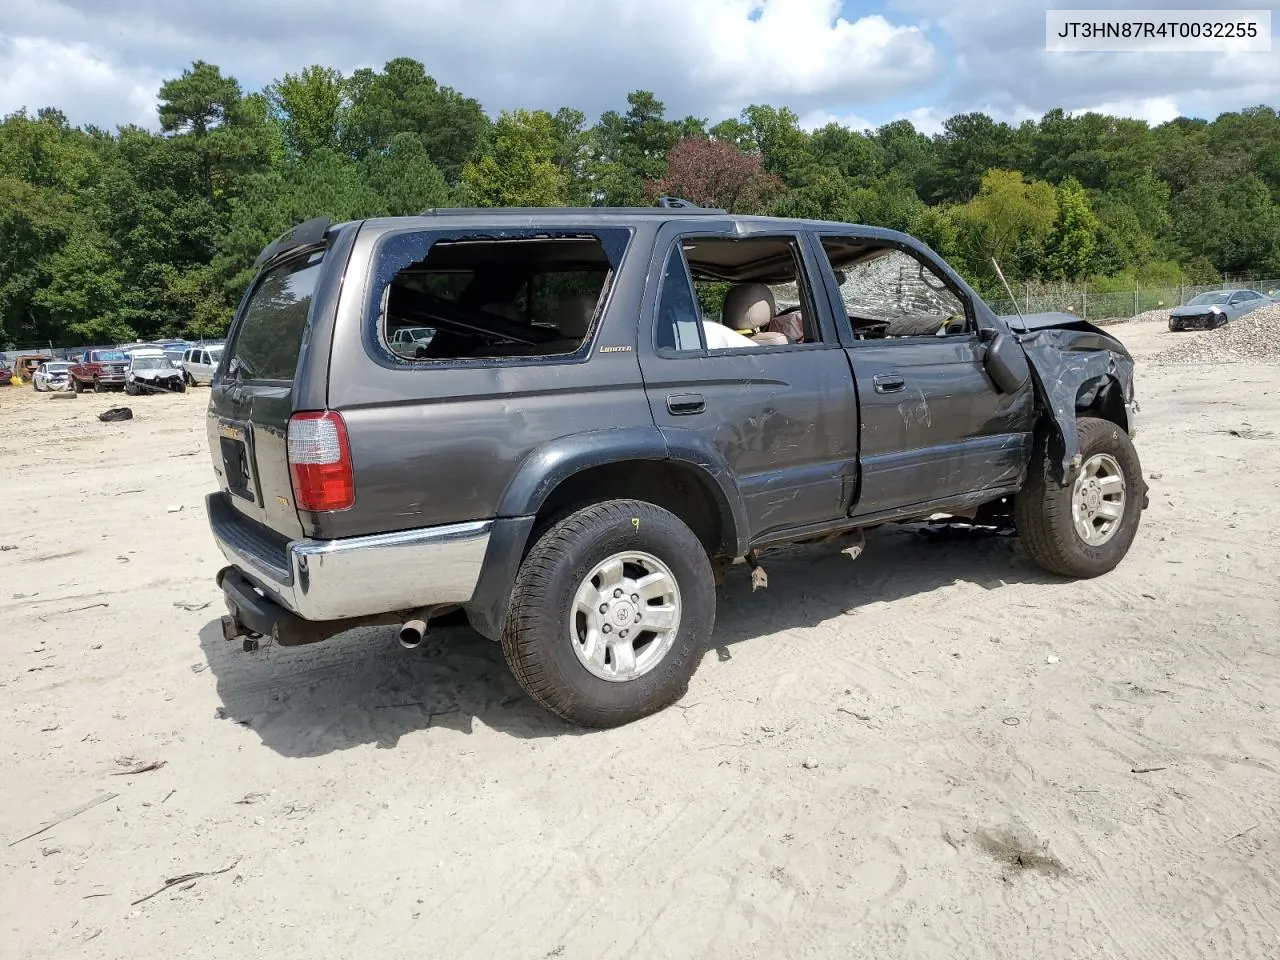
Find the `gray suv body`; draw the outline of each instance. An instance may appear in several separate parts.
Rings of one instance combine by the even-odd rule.
[[[1016,528],[1031,559],[1060,575],[1096,576],[1119,564],[1136,532],[1147,491],[1131,439],[1136,411],[1131,357],[1114,337],[1070,315],[999,318],[944,260],[904,233],[857,225],[736,216],[697,207],[433,210],[419,217],[301,224],[261,252],[258,276],[240,305],[212,383],[207,432],[220,489],[207,500],[211,530],[229,564],[217,575],[228,605],[223,634],[253,650],[263,636],[286,646],[314,642],[363,624],[398,624],[407,647],[419,642],[431,617],[462,609],[475,630],[500,643],[517,680],[538,703],[575,723],[609,727],[660,709],[682,695],[714,628],[715,587],[733,561],[745,559],[762,584],[761,550],[817,538],[860,542],[866,528],[942,515]]]

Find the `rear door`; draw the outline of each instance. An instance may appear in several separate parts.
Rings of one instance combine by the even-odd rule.
[[[854,488],[857,447],[857,403],[849,367],[826,312],[815,310],[810,277],[814,275],[800,233],[783,229],[746,237],[728,227],[675,222],[665,226],[659,237],[650,276],[662,278],[651,310],[652,333],[640,341],[640,360],[651,412],[669,447],[689,449],[682,435],[694,434],[698,441],[709,441],[728,465],[741,491],[752,538],[843,517]],[[803,315],[804,341],[778,345],[743,342],[720,322],[725,317],[718,303],[733,285],[705,279],[719,268],[728,273],[755,272],[773,292],[776,311],[794,307]]]
[[[315,289],[321,274],[323,251],[288,259],[261,272],[233,325],[221,363],[213,374],[209,414],[209,438],[215,474],[230,503],[241,513],[290,538],[304,535],[293,500],[286,442],[288,424],[293,411],[294,380],[302,347],[307,334]]]

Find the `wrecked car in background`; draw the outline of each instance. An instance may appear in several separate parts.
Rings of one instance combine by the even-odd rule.
[[[57,391],[70,390],[70,376],[69,371],[72,363],[65,361],[51,361],[41,362],[32,375],[33,388],[36,392]]]
[[[1263,294],[1246,289],[1205,292],[1194,297],[1186,304],[1172,309],[1169,316],[1168,327],[1171,332],[1191,329],[1215,329],[1229,322],[1263,307],[1274,305],[1277,301]]]
[[[186,389],[184,371],[174,364],[168,356],[161,350],[153,351],[137,351],[133,353],[125,375],[125,393],[132,395],[151,393],[183,393]]]
[[[1015,529],[1030,560],[1063,577],[1098,577],[1121,563],[1136,535],[1148,495],[1133,437],[1137,413],[1132,358],[1116,338],[1071,314],[1002,319],[932,250],[903,233],[849,224],[736,216],[667,199],[651,209],[436,210],[421,216],[335,224],[323,218],[300,225],[263,250],[214,377],[208,410],[209,448],[219,488],[206,503],[212,533],[228,564],[216,576],[228,608],[223,635],[255,650],[263,637],[286,646],[320,641],[358,625],[397,624],[405,647],[418,645],[432,618],[461,609],[478,632],[499,643],[519,684],[537,704],[574,723],[599,727],[623,725],[680,698],[713,635],[718,582],[741,560],[764,588],[768,547],[825,540],[856,558],[869,528],[945,516]],[[431,331],[410,353],[397,330]]]

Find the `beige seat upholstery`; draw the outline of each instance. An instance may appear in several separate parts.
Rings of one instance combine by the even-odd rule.
[[[722,309],[723,324],[730,329],[742,331],[751,330],[750,339],[756,344],[769,346],[786,345],[791,341],[781,332],[762,330],[775,318],[776,304],[772,291],[767,285],[759,283],[742,283],[734,286],[727,292]]]

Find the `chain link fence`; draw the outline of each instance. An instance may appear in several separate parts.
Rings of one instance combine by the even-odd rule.
[[[1052,312],[1068,312],[1092,321],[1129,319],[1149,310],[1168,309],[1185,304],[1198,294],[1226,289],[1248,289],[1274,297],[1280,297],[1280,278],[1265,280],[1234,281],[1204,285],[1185,284],[1173,287],[1137,288],[1131,291],[1097,293],[1085,287],[1064,287],[1058,290],[1044,290],[1033,294],[1028,286],[1016,302],[1006,299],[991,301],[989,305],[999,315],[1030,314]]]

